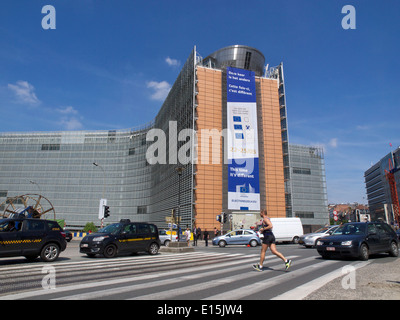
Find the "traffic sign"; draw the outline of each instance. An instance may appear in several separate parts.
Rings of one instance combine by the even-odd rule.
[[[174,218],[172,217],[165,217],[166,223],[170,223],[174,222]]]
[[[333,221],[338,221],[338,216],[336,215],[334,215],[333,219],[335,220]]]

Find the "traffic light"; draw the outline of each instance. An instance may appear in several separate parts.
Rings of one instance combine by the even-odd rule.
[[[227,219],[227,213],[224,212],[223,215],[223,221],[225,224],[228,220]]]
[[[109,206],[104,206],[104,218],[106,218],[110,216]]]

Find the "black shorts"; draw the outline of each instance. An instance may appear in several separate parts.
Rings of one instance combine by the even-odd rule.
[[[271,244],[275,244],[275,237],[273,233],[267,232],[269,233],[264,233],[264,238],[263,236],[262,243],[265,244],[269,245]]]

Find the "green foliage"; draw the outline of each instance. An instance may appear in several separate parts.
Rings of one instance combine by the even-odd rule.
[[[97,232],[98,230],[98,229],[93,222],[88,222],[85,226],[82,231],[85,232]]]

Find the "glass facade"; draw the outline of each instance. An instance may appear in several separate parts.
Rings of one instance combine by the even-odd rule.
[[[176,173],[177,163],[149,165],[147,154],[148,147],[154,142],[146,139],[149,130],[157,128],[166,133],[168,147],[174,145],[169,139],[169,121],[177,123],[177,132],[184,128],[193,128],[194,70],[195,50],[193,50],[154,121],[141,127],[125,130],[98,131],[5,133],[0,134],[0,202],[4,203],[7,198],[28,194],[40,194],[50,200],[55,209],[57,219],[65,219],[68,226],[80,228],[88,222],[100,224],[98,219],[100,199],[105,198],[110,209],[110,217],[104,222],[108,224],[124,219],[139,221],[150,221],[164,227],[166,226],[166,217],[171,215],[171,209],[178,210],[180,204],[181,225],[191,227],[192,219],[193,176],[192,161],[185,165],[181,177]],[[177,140],[176,147],[178,149],[186,142]],[[168,159],[170,149],[157,150],[166,153]],[[0,209],[3,214],[5,204]]]
[[[293,217],[297,217],[301,218],[304,228],[311,228],[312,225],[321,226],[329,223],[325,169],[323,148],[289,144],[290,169],[291,173],[290,177]]]
[[[140,128],[122,131],[66,132],[32,133],[5,133],[0,135],[0,177],[1,203],[7,198],[27,194],[40,194],[50,200],[56,211],[56,218],[65,219],[68,225],[79,226],[98,219],[99,203],[100,198],[107,198],[113,216],[117,218],[128,218],[134,213],[138,213],[138,207],[150,205],[151,189],[150,169],[146,164],[145,154],[146,150],[146,132],[153,124]],[[147,214],[138,214],[138,220],[145,221],[149,218]],[[93,163],[98,164],[97,168]]]
[[[392,205],[392,200],[391,189],[388,181],[386,175],[388,171],[392,170],[397,190],[398,196],[399,199],[400,183],[400,148],[398,148],[394,151],[389,153],[378,162],[369,168],[364,175],[369,209],[372,221],[380,218],[391,223],[395,220],[394,213],[395,211]]]

